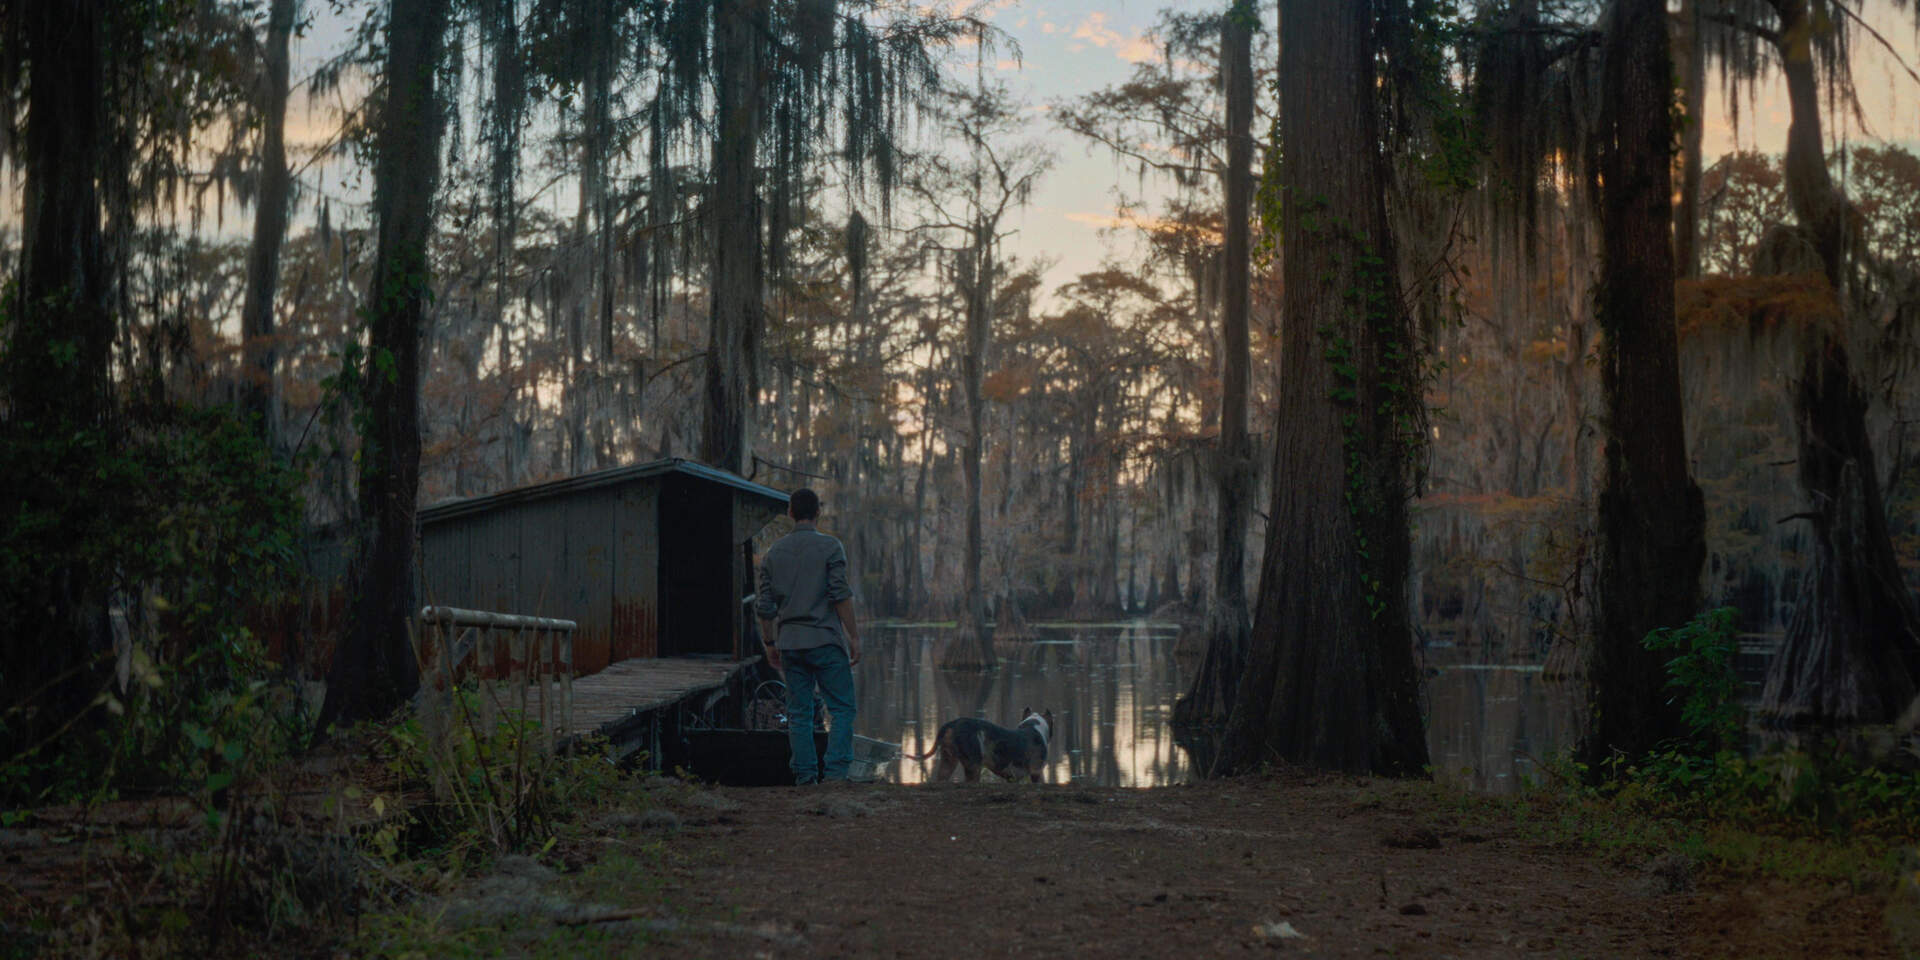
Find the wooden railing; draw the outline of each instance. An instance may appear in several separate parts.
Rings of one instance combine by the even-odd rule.
[[[560,744],[571,732],[573,709],[573,637],[578,625],[572,621],[428,605],[419,612],[423,638],[437,641],[422,647],[425,654],[422,665],[422,696],[427,696],[430,689],[452,691],[470,657],[474,660],[468,671],[478,680],[482,730],[493,730],[502,708],[514,710],[519,717],[530,719],[529,694],[533,692],[539,721],[552,746]],[[503,704],[496,671],[500,634],[505,634],[509,660],[506,682],[506,700]]]

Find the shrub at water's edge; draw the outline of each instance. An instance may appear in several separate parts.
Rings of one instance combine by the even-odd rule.
[[[1620,859],[1679,857],[1693,870],[1731,880],[1761,876],[1789,881],[1845,882],[1860,890],[1898,891],[1920,840],[1920,768],[1911,743],[1902,747],[1892,738],[1829,732],[1749,749],[1747,713],[1732,662],[1738,648],[1734,609],[1720,607],[1680,627],[1655,630],[1644,640],[1647,648],[1667,653],[1668,693],[1677,700],[1687,733],[1638,758],[1617,756],[1598,772],[1566,757],[1545,766],[1546,782],[1516,798],[1459,797],[1456,801],[1555,841],[1586,844]]]

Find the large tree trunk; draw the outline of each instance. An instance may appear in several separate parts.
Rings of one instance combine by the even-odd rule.
[[[1806,0],[1776,0],[1783,41],[1779,49],[1782,73],[1788,88],[1791,116],[1783,165],[1787,197],[1798,223],[1820,256],[1829,280],[1844,308],[1848,290],[1845,280],[1847,203],[1834,184],[1826,163],[1819,103],[1820,96],[1814,69],[1813,32],[1817,27]]]
[[[1067,616],[1084,622],[1099,617],[1094,592],[1094,580],[1097,575],[1093,544],[1096,519],[1093,513],[1089,488],[1094,457],[1095,437],[1099,428],[1098,399],[1087,397],[1081,410],[1074,418],[1075,425],[1068,437],[1069,457],[1067,475],[1067,515],[1064,523],[1063,564],[1069,572],[1067,587]]]
[[[1248,210],[1251,198],[1252,33],[1258,16],[1252,0],[1235,0],[1223,19],[1222,70],[1226,85],[1227,151],[1222,328],[1222,392],[1221,427],[1216,453],[1216,553],[1212,596],[1207,613],[1205,654],[1190,690],[1174,705],[1173,720],[1178,723],[1224,723],[1232,706],[1233,692],[1245,665],[1249,618],[1245,590],[1246,524],[1254,479],[1247,425],[1250,275]]]
[[[102,173],[108,119],[103,96],[110,10],[104,0],[15,5],[27,76],[26,118],[21,158],[24,180],[20,261],[5,333],[3,404],[0,411],[6,430],[36,439],[93,437],[107,425],[110,406],[109,366],[114,328],[108,305],[111,288],[97,179]],[[89,667],[105,616],[104,572],[69,554],[44,574],[46,608],[0,630],[0,709],[12,713],[1,724],[0,756],[12,757],[42,740],[86,709],[99,689],[97,665]],[[29,491],[8,491],[8,511],[71,510],[71,501],[57,490],[59,464],[47,463],[44,483]]]
[[[984,376],[993,310],[995,273],[993,225],[980,219],[974,225],[971,249],[963,256],[966,281],[966,347],[961,359],[969,427],[961,458],[967,493],[965,549],[959,630],[943,652],[941,666],[948,669],[991,669],[997,665],[997,657],[986,622],[986,607],[981,574],[983,546],[982,513],[982,462],[984,443]]]
[[[932,460],[931,440],[933,428],[931,423],[932,391],[931,362],[930,357],[927,374],[923,379],[921,396],[923,405],[921,446],[914,487],[913,510],[907,543],[907,583],[905,603],[907,616],[924,618],[929,605],[921,549],[926,516],[926,498],[929,468]]]
[[[1602,385],[1607,417],[1607,439],[1599,513],[1601,539],[1598,632],[1590,663],[1592,721],[1582,751],[1593,768],[1617,752],[1635,758],[1678,731],[1678,712],[1666,692],[1665,656],[1646,649],[1641,642],[1652,629],[1682,624],[1696,614],[1704,553],[1704,499],[1689,475],[1682,415],[1674,309],[1669,99],[1671,75],[1664,0],[1620,0],[1606,43],[1602,125],[1602,186],[1603,268],[1597,300],[1602,332]]]
[[[611,0],[599,0],[586,5],[587,45],[574,53],[586,59],[582,76],[580,185],[569,271],[569,302],[571,361],[565,394],[570,426],[570,472],[577,475],[608,464],[612,328],[611,233],[608,197],[608,159],[611,136],[611,104],[617,45]]]
[[[110,288],[97,178],[101,170],[106,130],[103,78],[108,13],[102,0],[78,0],[72,3],[25,4],[21,37],[28,62],[21,261],[8,346],[8,414],[14,423],[39,423],[47,430],[59,429],[53,421],[66,419],[81,429],[99,422],[108,407],[108,368],[114,327],[108,305]],[[71,350],[71,359],[55,360]]]
[[[497,373],[504,385],[499,411],[502,466],[499,487],[518,486],[524,460],[519,451],[520,422],[517,383],[513,364],[512,327],[506,308],[518,222],[516,192],[521,124],[525,95],[517,0],[488,0],[480,5],[481,34],[491,44],[492,96],[487,106],[489,161],[489,196],[493,241],[492,261],[493,299],[491,314],[497,337]]]
[[[1214,773],[1244,772],[1272,759],[1331,769],[1419,776],[1427,761],[1408,617],[1408,447],[1417,440],[1420,396],[1411,323],[1402,306],[1384,203],[1387,181],[1376,121],[1374,3],[1281,0],[1280,69],[1285,317],[1270,519],[1249,655]]]
[[[761,37],[769,30],[768,0],[743,0],[716,5],[715,42],[720,78],[716,113],[719,129],[715,150],[714,183],[707,214],[711,230],[711,319],[708,337],[701,458],[714,467],[745,474],[748,464],[762,316],[763,263],[761,249],[761,219],[756,187],[756,165],[761,119]]]
[[[1561,376],[1566,418],[1566,447],[1563,465],[1567,490],[1581,504],[1591,503],[1593,496],[1592,446],[1588,438],[1591,432],[1591,421],[1588,415],[1589,375],[1588,355],[1591,338],[1592,291],[1595,282],[1591,254],[1594,238],[1589,219],[1564,202],[1556,202],[1554,207],[1563,235],[1563,244],[1566,251],[1566,352],[1561,361]]]
[[[1084,485],[1083,474],[1086,449],[1090,445],[1092,428],[1086,425],[1086,417],[1076,409],[1066,426],[1066,452],[1067,460],[1063,483],[1061,535],[1060,550],[1064,566],[1072,571],[1079,546],[1080,534],[1080,496]],[[1075,592],[1070,586],[1069,597]],[[1072,575],[1077,583],[1077,573]]]
[[[359,499],[363,530],[353,577],[353,600],[346,629],[330,670],[321,726],[382,716],[399,706],[418,686],[418,671],[408,629],[416,597],[415,544],[420,448],[419,421],[421,346],[430,292],[427,251],[439,171],[442,109],[435,86],[447,25],[449,0],[393,0],[388,29],[386,87],[374,175],[377,255],[368,293],[368,350],[363,381],[366,424],[361,453]]]
[[[1799,429],[1799,474],[1810,505],[1812,557],[1781,649],[1771,665],[1762,693],[1761,712],[1788,722],[1883,723],[1894,721],[1920,692],[1920,621],[1900,573],[1888,531],[1878,478],[1864,420],[1866,400],[1854,382],[1847,355],[1833,336],[1810,333],[1794,403]]]
[[[269,13],[264,59],[265,90],[259,107],[263,123],[258,206],[248,261],[247,285],[242,310],[243,370],[241,408],[255,418],[262,437],[272,446],[280,433],[275,388],[274,300],[279,273],[279,263],[289,212],[291,177],[284,150],[284,126],[289,87],[289,46],[294,17],[294,0],[273,0]]]
[[[1920,690],[1920,648],[1914,604],[1892,548],[1865,418],[1868,400],[1856,381],[1842,331],[1824,324],[1809,329],[1802,339],[1803,372],[1793,396],[1799,437],[1799,471],[1812,525],[1812,556],[1782,646],[1770,666],[1760,712],[1786,721],[1819,723],[1888,722],[1902,712]],[[1847,201],[1835,185],[1825,162],[1811,35],[1813,14],[1804,0],[1780,0],[1780,54],[1792,112],[1785,162],[1787,193],[1801,233],[1817,253],[1844,317],[1856,307],[1848,286]]]
[[[1683,0],[1674,21],[1673,48],[1679,55],[1677,65],[1681,72],[1685,122],[1679,159],[1681,177],[1674,233],[1674,246],[1677,276],[1696,277],[1700,274],[1699,207],[1702,172],[1703,121],[1706,97],[1706,49],[1702,40],[1700,0]]]
[[[1017,599],[1012,569],[1016,561],[1014,545],[1014,519],[1012,511],[1016,487],[1014,453],[1018,449],[1015,414],[1010,408],[1006,412],[1006,434],[1004,454],[1001,458],[1000,495],[996,510],[998,527],[996,542],[1000,572],[995,609],[994,641],[1014,641],[1030,639],[1034,634]]]
[[[1103,503],[1103,514],[1105,522],[1105,541],[1101,560],[1097,595],[1103,617],[1111,617],[1124,610],[1120,590],[1119,564],[1120,550],[1120,516],[1119,505],[1110,493]],[[1118,488],[1118,478],[1110,474],[1106,488],[1109,492]]]
[[[567,362],[561,395],[562,416],[566,424],[564,472],[578,476],[589,469],[586,453],[591,374],[586,359],[587,319],[593,287],[593,258],[589,249],[594,172],[590,168],[592,151],[583,151],[580,190],[577,199],[571,242],[565,246],[561,307],[566,323]]]

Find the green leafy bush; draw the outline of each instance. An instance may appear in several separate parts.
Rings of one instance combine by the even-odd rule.
[[[470,686],[457,691],[437,710],[412,711],[374,731],[377,755],[401,789],[395,795],[372,794],[364,801],[388,821],[369,838],[374,851],[385,859],[434,853],[452,862],[524,849],[546,843],[559,823],[613,795],[626,776],[607,760],[601,743],[578,743],[556,752],[537,719],[504,709],[490,725],[482,719],[481,692]],[[405,839],[413,848],[402,850]]]
[[[1734,626],[1735,608],[1724,607],[1709,611],[1679,628],[1660,628],[1647,635],[1642,644],[1649,650],[1671,652],[1675,655],[1667,662],[1668,688],[1681,702],[1682,719],[1690,729],[1688,748],[1697,755],[1736,748],[1742,743],[1747,713],[1739,699],[1740,683],[1734,669],[1734,658],[1738,648]]]
[[[295,582],[302,514],[298,473],[268,450],[249,424],[229,410],[159,402],[126,408],[113,425],[0,423],[0,488],[19,493],[0,517],[0,663],[0,806],[26,805],[132,786],[163,788],[204,784],[208,757],[188,731],[273,729],[284,739],[303,736],[296,714],[263,709],[295,701],[250,693],[270,672],[247,617],[287,596]]]
[[[1791,745],[1749,751],[1746,705],[1740,700],[1741,684],[1732,666],[1738,643],[1731,607],[1706,612],[1683,627],[1653,631],[1644,641],[1648,649],[1670,652],[1668,689],[1679,699],[1688,734],[1625,766],[1612,787],[1616,799],[1651,809],[1663,809],[1691,817],[1773,824],[1785,828],[1858,831],[1902,839],[1920,834],[1920,771],[1897,768],[1867,754],[1851,730],[1800,735]]]

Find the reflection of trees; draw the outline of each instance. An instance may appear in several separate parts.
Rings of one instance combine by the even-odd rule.
[[[1086,779],[1089,775],[1087,765],[1091,752],[1089,711],[1083,683],[1067,682],[1069,676],[1086,677],[1086,668],[1080,662],[1081,643],[1070,645],[1049,645],[1043,648],[1052,668],[1048,673],[1059,685],[1057,693],[1049,691],[1050,695],[1058,696],[1063,707],[1056,710],[1056,719],[1062,728],[1057,737],[1060,747],[1060,757],[1065,758],[1067,777],[1069,781]]]
[[[906,752],[920,753],[930,746],[939,722],[939,697],[928,690],[934,679],[921,669],[930,637],[889,630],[875,630],[868,636],[866,654],[856,676],[859,711],[856,732],[890,742],[899,741]],[[920,779],[918,764],[902,760],[895,775],[904,782],[916,782]],[[934,709],[927,709],[928,700],[932,700]]]
[[[1163,782],[1172,783],[1184,778],[1185,769],[1210,769],[1219,752],[1219,739],[1217,733],[1204,727],[1188,726],[1173,734],[1175,745],[1188,760],[1184,770],[1176,757],[1170,757],[1166,775],[1159,779]]]
[[[965,671],[936,671],[937,682],[942,695],[942,703],[953,708],[942,713],[943,720],[964,717],[975,717],[1000,722],[988,708],[998,685],[996,675]]]
[[[1428,681],[1432,714],[1428,728],[1432,760],[1437,777],[1474,790],[1503,793],[1517,788],[1523,762],[1543,761],[1571,746],[1579,734],[1580,703],[1576,691],[1567,684],[1545,681],[1538,674],[1524,671],[1448,669]]]
[[[1117,658],[1112,670],[1116,675],[1116,699],[1114,705],[1116,755],[1120,749],[1120,731],[1125,730],[1125,761],[1120,767],[1133,773],[1133,779],[1123,781],[1122,785],[1137,785],[1142,782],[1142,719],[1145,712],[1141,707],[1141,660],[1135,639],[1129,633],[1116,640],[1117,652],[1126,654]],[[1125,683],[1119,682],[1124,671]]]
[[[933,632],[875,630],[867,661],[860,667],[861,733],[900,743],[910,753],[928,750],[940,724],[958,717],[979,717],[1004,725],[1016,724],[1022,707],[1055,711],[1056,730],[1044,779],[1053,783],[1076,781],[1109,786],[1151,786],[1181,782],[1192,767],[1209,763],[1214,742],[1175,737],[1167,724],[1173,702],[1185,687],[1172,654],[1173,638],[1137,628],[1076,631],[1070,643],[1027,643],[1008,653],[995,676],[934,669],[941,638]],[[1579,701],[1576,689],[1521,671],[1447,670],[1429,681],[1431,754],[1437,775],[1475,790],[1512,790],[1529,760],[1543,761],[1571,744],[1578,733]],[[931,768],[908,761],[897,771],[901,782],[920,782]]]
[[[1102,785],[1117,785],[1120,781],[1114,732],[1118,729],[1114,712],[1119,699],[1118,684],[1118,669],[1112,666],[1099,669],[1099,709],[1089,724],[1098,730],[1104,743],[1095,756],[1094,773],[1096,782]],[[1099,645],[1117,654],[1117,643],[1110,637],[1100,640]],[[1111,665],[1116,658],[1109,656],[1104,661]]]
[[[1151,750],[1146,767],[1137,769],[1135,785],[1145,786],[1179,783],[1185,778],[1169,723],[1172,714],[1169,706],[1184,688],[1175,661],[1170,655],[1160,656],[1151,635],[1137,628],[1130,633],[1135,663],[1142,665],[1135,686],[1135,728],[1137,741],[1148,743]]]
[[[1069,643],[1025,643],[1003,652],[1003,669],[992,675],[935,669],[942,638],[935,632],[874,630],[867,659],[859,669],[861,705],[860,733],[899,742],[907,753],[928,750],[940,724],[959,717],[978,717],[1003,725],[1017,724],[1022,707],[1055,712],[1055,731],[1044,778],[1051,783],[1077,781],[1112,786],[1152,786],[1180,781],[1189,765],[1166,725],[1173,701],[1183,688],[1171,653],[1174,638],[1131,627],[1127,630],[1076,630]],[[922,782],[931,768],[918,762],[903,762],[896,774],[902,783]]]
[[[916,694],[914,720],[915,754],[931,750],[939,725],[945,720],[942,716],[943,704],[935,675],[929,667],[936,653],[942,647],[942,640],[931,634],[917,636],[907,645],[913,654],[908,665]],[[918,782],[926,772],[926,768],[917,762],[914,767],[913,781]]]
[[[1538,677],[1515,673],[1515,700],[1524,706],[1515,712],[1513,727],[1507,751],[1507,763],[1515,781],[1519,780],[1521,758],[1532,753],[1529,733],[1530,721],[1534,719],[1534,712],[1524,708],[1530,702],[1544,703],[1544,698],[1532,695],[1542,681]]]

